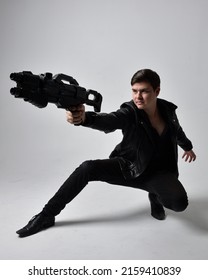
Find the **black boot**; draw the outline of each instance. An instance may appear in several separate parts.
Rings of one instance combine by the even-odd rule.
[[[32,235],[39,232],[40,231],[48,228],[54,225],[55,223],[55,217],[53,216],[47,216],[41,212],[33,217],[28,223],[26,226],[15,232],[20,236],[18,237],[24,237]]]
[[[151,215],[155,218],[159,220],[164,220],[166,217],[164,209],[158,198],[156,194],[150,193],[149,194],[149,198],[151,206]]]

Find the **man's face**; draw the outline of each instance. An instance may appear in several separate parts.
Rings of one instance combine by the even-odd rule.
[[[140,82],[142,83],[137,83],[133,84],[132,89],[132,98],[134,102],[138,109],[142,109],[146,111],[153,110],[155,109],[157,97],[160,91],[160,90],[159,86],[155,91],[149,83],[145,82]]]

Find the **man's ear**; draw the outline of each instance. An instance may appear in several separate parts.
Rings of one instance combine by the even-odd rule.
[[[157,97],[159,95],[160,91],[160,87],[157,87],[155,91]]]

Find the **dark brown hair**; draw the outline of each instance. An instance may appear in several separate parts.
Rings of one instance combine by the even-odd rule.
[[[150,69],[142,69],[138,71],[132,76],[131,83],[132,87],[135,83],[147,82],[151,85],[154,90],[156,90],[159,86],[160,88],[160,78],[158,74],[152,70]]]

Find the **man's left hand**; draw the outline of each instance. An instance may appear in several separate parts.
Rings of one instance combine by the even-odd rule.
[[[196,156],[193,150],[189,150],[191,151],[185,151],[182,157],[183,158],[184,158],[187,163],[187,161],[190,162],[195,161],[196,160]]]

